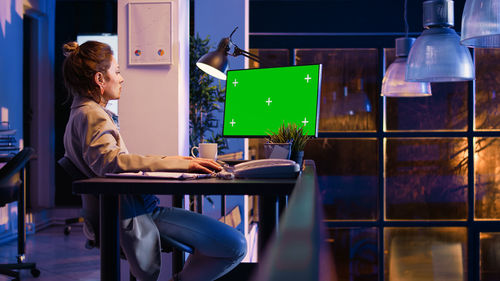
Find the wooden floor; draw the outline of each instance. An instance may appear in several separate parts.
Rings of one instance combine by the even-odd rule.
[[[42,272],[38,278],[33,278],[28,270],[22,270],[21,280],[46,281],[66,281],[70,280],[81,281],[99,280],[100,272],[99,253],[97,249],[86,249],[84,244],[86,240],[82,232],[82,227],[78,226],[73,227],[71,234],[66,237],[63,233],[64,226],[52,226],[37,232],[35,235],[28,235],[26,245],[26,262],[37,262],[37,268]],[[17,241],[14,240],[6,244],[0,245],[0,263],[11,263],[16,262],[17,248]],[[12,278],[0,275],[0,281],[12,280]]]
[[[73,227],[70,235],[64,236],[64,226],[52,226],[37,232],[33,235],[28,235],[26,245],[26,262],[36,262],[38,268],[41,272],[39,277],[35,278],[31,275],[29,270],[21,270],[21,281],[95,281],[100,279],[100,262],[98,249],[85,249],[85,243],[86,239],[83,234],[81,225]],[[255,269],[256,263],[242,263],[228,274],[216,280],[218,281],[248,281]],[[0,263],[12,263],[16,262],[17,250],[17,241],[14,240],[8,243],[0,245]],[[122,280],[128,280],[127,268],[124,273],[122,269]],[[12,280],[11,277],[0,275],[0,281]],[[169,280],[163,278],[159,280]]]

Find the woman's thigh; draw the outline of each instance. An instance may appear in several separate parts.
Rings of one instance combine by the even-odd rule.
[[[167,207],[158,207],[151,215],[156,224],[161,235],[166,235],[191,246],[204,255],[216,257],[231,257],[240,256],[246,252],[246,242],[244,237],[240,232],[233,228],[210,217],[179,208]]]

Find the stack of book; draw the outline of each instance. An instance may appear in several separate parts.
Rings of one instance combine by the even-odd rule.
[[[11,129],[8,122],[1,122],[0,125],[0,158],[9,158],[14,156],[19,150],[18,144],[15,137],[16,131],[15,129]]]

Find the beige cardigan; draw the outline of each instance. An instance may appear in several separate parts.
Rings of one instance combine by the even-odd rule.
[[[129,154],[124,142],[116,126],[111,117],[114,114],[104,108],[92,100],[87,98],[76,97],[72,103],[70,116],[66,128],[64,136],[65,155],[88,177],[103,176],[107,173],[132,172],[143,171],[187,171],[190,160],[181,159],[177,157],[161,156],[159,155],[145,156],[134,154]]]

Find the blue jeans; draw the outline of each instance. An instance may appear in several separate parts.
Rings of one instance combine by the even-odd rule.
[[[177,276],[178,279],[183,281],[198,280],[214,280],[227,273],[240,263],[241,260],[245,257],[247,249],[245,237],[240,232],[233,228],[210,217],[178,208],[168,207],[158,207],[150,214],[160,233],[166,235],[191,246],[195,249],[194,254],[190,255],[185,264],[183,269]]]

